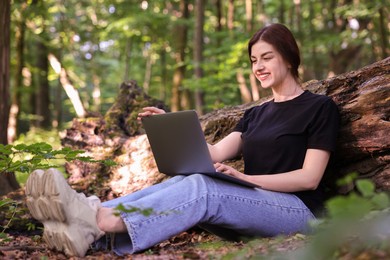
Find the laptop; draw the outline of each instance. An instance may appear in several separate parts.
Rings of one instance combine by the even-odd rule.
[[[213,164],[197,114],[194,110],[188,110],[186,111],[174,112],[149,116],[142,118],[142,123],[146,133],[159,171],[169,176],[184,175],[190,175],[195,173],[204,174],[208,176],[222,179],[231,182],[250,187],[259,187],[256,185],[216,171]]]

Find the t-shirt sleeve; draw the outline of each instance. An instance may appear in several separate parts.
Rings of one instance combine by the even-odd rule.
[[[241,133],[243,132],[244,124],[244,117],[242,117],[238,122],[234,128],[233,127],[233,132],[241,132]]]
[[[251,112],[254,108],[253,107],[245,111],[244,115],[241,118],[233,129],[233,132],[239,132],[244,133],[246,131],[248,124],[248,122],[250,118],[250,114]]]
[[[312,121],[309,127],[308,134],[308,148],[328,150],[328,151],[333,152],[336,147],[337,137],[339,128],[340,118],[338,108],[331,98],[327,98],[327,99],[320,108],[317,112]]]

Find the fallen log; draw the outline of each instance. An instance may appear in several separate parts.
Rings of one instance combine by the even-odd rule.
[[[146,105],[156,105],[166,109],[163,103],[145,95],[133,80],[121,85],[121,89],[116,102],[104,117],[80,119],[75,119],[71,128],[67,130],[62,142],[64,146],[87,150],[90,155],[98,159],[110,158],[118,162],[119,166],[112,169],[107,169],[103,167],[92,169],[84,163],[67,163],[67,170],[71,176],[70,182],[84,191],[89,190],[93,193],[110,198],[134,191],[161,181],[166,177],[157,171],[147,140],[135,118],[140,108]],[[335,162],[336,167],[335,178],[339,178],[355,171],[361,178],[371,178],[380,190],[390,190],[390,139],[389,135],[390,123],[390,57],[358,70],[336,76],[332,78],[307,82],[303,85],[305,89],[332,97],[339,107],[342,119]],[[206,139],[209,143],[214,143],[229,134],[246,109],[263,103],[270,98],[264,98],[255,102],[237,106],[228,107],[210,112],[200,118]],[[227,163],[240,169],[244,168],[241,157]],[[353,187],[349,185],[338,192],[347,192]],[[96,192],[99,188],[105,192]]]

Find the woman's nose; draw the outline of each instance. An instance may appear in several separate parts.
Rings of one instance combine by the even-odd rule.
[[[256,62],[252,65],[254,66],[252,67],[254,71],[261,70],[265,69],[264,68],[264,66],[262,62]]]

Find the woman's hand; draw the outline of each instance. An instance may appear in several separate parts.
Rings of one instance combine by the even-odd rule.
[[[214,166],[217,172],[220,172],[243,180],[247,180],[247,175],[244,174],[238,171],[232,167],[225,164],[219,163],[215,163]]]
[[[162,114],[167,113],[162,109],[160,109],[156,107],[146,107],[142,108],[143,112],[139,113],[137,119],[140,120],[144,117],[145,117],[153,115]]]

